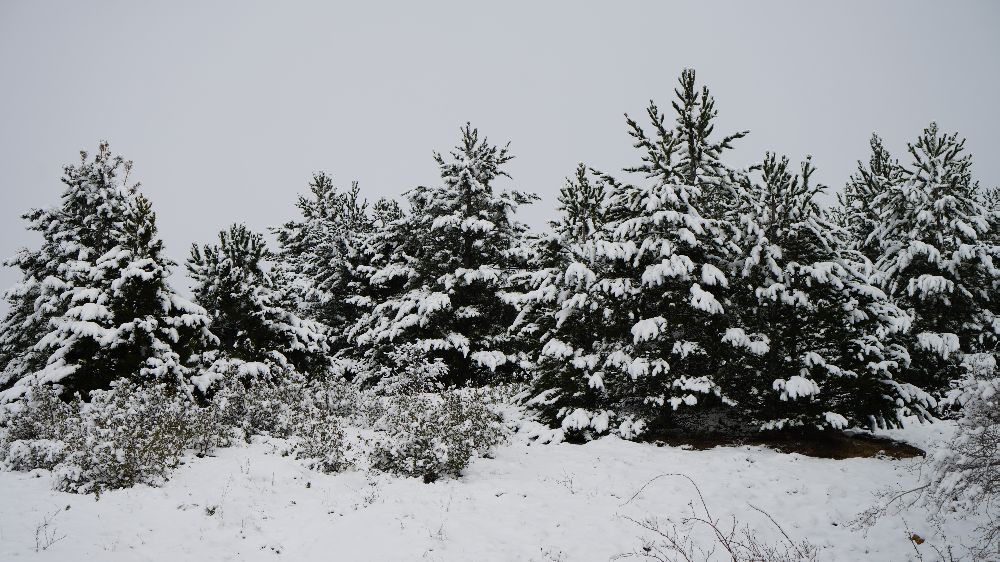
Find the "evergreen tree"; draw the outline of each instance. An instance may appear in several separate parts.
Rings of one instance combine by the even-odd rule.
[[[880,209],[880,225],[872,236],[881,244],[881,255],[877,263],[885,290],[913,317],[912,367],[908,372],[912,383],[935,392],[942,391],[958,378],[960,354],[995,350],[1000,328],[1000,320],[995,313],[999,272],[995,264],[1000,255],[1000,249],[991,235],[990,212],[982,204],[977,184],[971,177],[971,156],[965,153],[964,142],[954,134],[943,134],[933,122],[908,149],[913,161],[903,173],[903,180],[875,199],[875,206]]]
[[[492,146],[469,125],[463,128],[461,144],[448,157],[435,153],[443,184],[435,187],[418,187],[407,193],[411,211],[385,226],[386,231],[375,238],[381,246],[368,271],[368,293],[382,295],[368,299],[369,310],[352,330],[353,340],[372,361],[378,362],[389,349],[411,342],[427,352],[430,360],[441,358],[449,372],[445,384],[480,384],[510,375],[514,368],[507,329],[513,319],[514,309],[503,301],[502,294],[509,288],[512,271],[518,267],[513,251],[525,228],[512,217],[517,208],[535,198],[516,191],[502,192],[494,189],[494,180],[508,175],[503,166],[513,158],[506,148]]]
[[[9,308],[0,322],[0,389],[7,388],[19,379],[42,368],[45,363],[45,356],[34,349],[34,345],[45,333],[52,311],[44,307],[35,307],[46,288],[42,281],[50,277],[56,266],[51,257],[40,252],[22,248],[14,258],[5,262],[4,266],[20,268],[23,278],[3,294]],[[27,214],[23,217],[31,224],[37,224],[31,218],[31,214]]]
[[[808,158],[802,165],[799,176],[790,171],[787,159],[770,154],[744,179],[731,221],[740,226],[743,259],[730,279],[734,287],[729,315],[733,323],[723,339],[733,347],[721,378],[726,395],[734,399],[743,419],[763,429],[802,426],[842,428],[851,425],[896,425],[899,405],[911,404],[917,412],[927,405],[927,397],[919,390],[892,378],[907,359],[904,349],[886,344],[890,337],[906,330],[910,319],[870,283],[866,260],[852,261],[845,232],[826,220],[815,200],[823,188],[810,182],[814,169]]]
[[[581,314],[575,314],[571,324],[564,324],[560,312],[565,305],[571,313],[576,292],[584,286],[567,278],[567,267],[576,262],[585,263],[593,267],[593,243],[596,237],[603,236],[606,226],[605,210],[607,198],[604,182],[582,163],[577,166],[574,176],[566,180],[557,197],[558,219],[549,223],[549,232],[528,235],[524,242],[528,267],[522,272],[513,276],[514,291],[507,295],[507,300],[519,310],[512,327],[525,356],[532,366],[536,387],[545,390],[557,386],[562,375],[561,364],[544,359],[541,346],[555,330],[560,332],[560,340],[582,348],[592,344],[607,327],[598,316],[585,322]],[[537,406],[546,402],[547,395],[535,400]]]
[[[537,347],[538,336],[548,330],[554,321],[555,308],[565,294],[562,284],[566,267],[576,259],[586,260],[586,256],[579,255],[584,245],[605,228],[605,206],[607,199],[604,183],[600,178],[592,178],[593,174],[584,164],[579,163],[573,178],[567,178],[557,197],[557,212],[560,218],[549,223],[550,230],[542,233],[528,233],[523,243],[524,259],[528,266],[524,271],[513,276],[513,283],[517,290],[510,293],[506,299],[518,308],[518,316],[513,326],[527,342],[527,348]]]
[[[610,195],[601,213],[607,225],[579,246],[564,272],[553,329],[543,334],[533,404],[568,432],[589,436],[613,429],[620,435],[631,438],[653,425],[673,425],[679,409],[729,402],[715,378],[725,325],[724,305],[728,284],[725,272],[734,258],[733,229],[720,218],[707,218],[701,207],[716,215],[733,203],[732,172],[719,161],[720,155],[742,132],[717,142],[711,139],[716,109],[707,89],[697,96],[693,71],[684,71],[676,93],[676,125],[670,128],[654,102],[646,110],[655,132],[649,136],[633,119],[627,118],[629,131],[642,155],[642,164],[626,170],[645,180],[639,185],[624,183],[607,174],[600,176]]]
[[[560,220],[550,222],[550,226],[558,237],[565,241],[564,246],[585,242],[605,226],[605,207],[607,195],[604,183],[598,178],[592,181],[591,172],[583,163],[579,163],[573,178],[567,179],[557,198],[557,210],[560,214]]]
[[[989,233],[984,236],[986,241],[995,245],[1000,243],[1000,187],[993,187],[980,189],[978,193],[978,199],[984,210],[991,228]]]
[[[681,74],[672,105],[677,116],[675,134],[681,143],[681,149],[676,166],[678,175],[684,184],[697,187],[699,200],[695,203],[703,217],[719,218],[733,202],[734,193],[729,178],[730,169],[721,162],[720,157],[723,152],[732,148],[732,142],[746,136],[749,132],[743,131],[728,135],[717,141],[711,139],[714,129],[714,121],[718,114],[714,99],[706,85],[699,91],[696,85],[696,74],[694,69],[684,69]]]
[[[186,364],[193,354],[211,340],[204,311],[176,294],[167,281],[173,263],[162,256],[162,244],[156,235],[155,216],[148,201],[138,193],[138,184],[129,183],[130,162],[111,154],[108,144],[102,142],[92,161],[82,152],[80,165],[65,167],[63,182],[66,186],[60,206],[28,213],[29,228],[43,233],[43,246],[37,251],[23,251],[13,263],[22,269],[24,281],[8,294],[12,307],[2,325],[6,379],[0,399],[9,400],[19,397],[34,383],[58,384],[66,394],[109,388],[113,381],[124,378],[185,382],[190,374]]]
[[[241,375],[259,376],[267,379],[289,369],[312,375],[322,375],[329,364],[328,328],[323,324],[299,317],[295,312],[295,302],[286,289],[287,283],[280,269],[268,268],[273,257],[262,235],[249,230],[241,223],[219,233],[219,244],[192,247],[187,266],[195,285],[194,289],[195,301],[209,311],[212,332],[219,340],[218,349],[224,353],[220,364],[209,370],[209,376],[198,381],[204,391],[233,360],[251,366],[241,368]]]
[[[356,269],[364,263],[363,249],[365,240],[372,228],[367,202],[361,201],[357,181],[348,192],[338,191],[329,175],[322,173],[314,174],[310,187],[310,196],[300,196],[297,203],[302,217],[275,229],[280,248],[278,259],[290,280],[299,302],[299,312],[304,316],[331,326],[331,344],[358,318],[359,312],[348,299],[358,291],[359,277]],[[343,346],[345,342],[339,340],[337,347]]]
[[[881,138],[873,134],[870,140],[871,152],[867,166],[859,161],[857,171],[851,176],[843,192],[837,194],[838,205],[834,211],[835,221],[849,233],[851,245],[873,263],[877,261],[881,254],[878,241],[873,235],[881,221],[880,211],[875,205],[878,197],[891,189],[902,181],[903,169],[884,146]]]

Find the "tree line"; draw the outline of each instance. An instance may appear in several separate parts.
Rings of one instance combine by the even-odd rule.
[[[456,148],[433,156],[441,174],[437,184],[408,190],[404,200],[365,200],[356,181],[345,190],[326,173],[314,174],[294,220],[273,228],[278,248],[240,223],[223,230],[214,242],[193,246],[185,265],[194,284],[192,300],[182,297],[168,281],[177,264],[166,258],[151,204],[130,175],[131,162],[112,154],[107,142],[65,169],[60,203],[24,214],[28,228],[42,234],[41,247],[21,250],[8,264],[21,270],[22,280],[5,294],[10,308],[0,323],[0,401],[16,402],[35,385],[55,385],[66,398],[108,388],[118,379],[166,383],[203,403],[224,380],[277,381],[297,374],[311,378],[341,377],[368,386],[398,381],[428,389],[517,383],[525,386],[524,401],[554,426],[585,440],[608,432],[630,439],[664,430],[718,427],[739,430],[897,426],[905,418],[947,414],[949,393],[967,373],[971,361],[996,356],[1000,322],[994,311],[1000,292],[1000,192],[975,182],[963,140],[931,123],[897,160],[874,135],[868,162],[861,162],[831,208],[820,207],[814,165],[767,152],[758,164],[740,169],[726,163],[727,154],[748,132],[719,135],[714,129],[717,110],[709,88],[697,86],[694,70],[682,72],[668,110],[651,102],[642,120],[625,116],[636,164],[618,172],[580,164],[558,192],[558,214],[545,231],[532,231],[516,219],[517,210],[538,197],[499,187],[513,154],[466,125]]]

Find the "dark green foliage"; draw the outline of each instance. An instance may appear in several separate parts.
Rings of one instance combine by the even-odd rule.
[[[932,392],[943,392],[959,375],[961,353],[995,352],[1000,323],[995,313],[999,272],[996,266],[1000,251],[993,234],[996,230],[995,216],[983,205],[978,185],[971,177],[971,156],[965,152],[964,143],[956,134],[943,134],[933,122],[914,143],[908,146],[912,161],[892,187],[877,197],[874,204],[880,211],[880,223],[870,238],[880,243],[881,255],[877,263],[885,290],[913,317],[910,345],[911,367],[907,372],[908,381]]]
[[[320,322],[332,328],[332,334],[339,335],[359,317],[359,309],[349,299],[358,292],[362,278],[357,269],[367,264],[368,258],[364,253],[366,239],[374,229],[373,218],[366,201],[361,200],[358,182],[353,182],[350,191],[341,192],[334,186],[332,178],[324,172],[313,174],[309,196],[300,196],[297,205],[302,217],[275,229],[280,249],[277,257],[286,275],[297,282],[292,284],[299,313],[303,316]],[[335,350],[344,347],[347,343],[334,337],[330,340]],[[384,211],[384,203],[377,212]]]
[[[282,368],[290,367],[304,373],[319,374],[329,365],[327,328],[318,322],[304,319],[295,314],[295,303],[289,298],[280,269],[268,269],[268,262],[272,257],[261,234],[252,232],[240,223],[219,234],[219,244],[192,247],[187,267],[195,283],[195,300],[207,310],[212,319],[211,328],[219,341],[219,349],[229,357],[244,361],[272,363]]]
[[[5,374],[3,400],[15,399],[35,382],[58,383],[66,395],[108,388],[113,381],[123,378],[152,379],[183,385],[190,374],[186,362],[209,341],[205,312],[177,295],[167,282],[173,263],[163,257],[151,205],[138,191],[138,184],[128,182],[132,163],[112,154],[104,142],[92,159],[82,152],[80,165],[65,167],[63,198],[60,206],[28,213],[29,228],[42,232],[43,244],[39,251],[23,251],[14,263],[23,269],[24,281],[10,293],[11,311],[0,328]]]
[[[697,205],[703,216],[718,218],[732,202],[733,193],[728,181],[729,169],[720,160],[722,153],[732,148],[732,142],[747,136],[748,130],[735,133],[713,141],[714,121],[718,114],[714,99],[705,85],[699,91],[696,85],[696,74],[694,69],[684,69],[681,74],[672,105],[677,116],[674,134],[683,146],[676,167],[681,183],[700,188],[700,200]]]
[[[838,225],[847,230],[851,246],[874,264],[881,255],[880,242],[874,235],[881,221],[881,210],[876,206],[880,196],[886,193],[902,180],[904,170],[884,146],[881,138],[873,134],[870,140],[871,152],[868,165],[858,162],[858,169],[852,176],[842,192],[837,194],[838,206],[833,209],[834,219]]]
[[[731,173],[718,158],[744,132],[713,141],[714,102],[707,89],[696,90],[693,71],[684,71],[676,93],[674,126],[653,102],[646,111],[653,131],[648,133],[633,119],[627,118],[628,129],[643,163],[625,170],[639,179],[637,186],[601,173],[600,181],[609,194],[600,211],[601,227],[575,246],[562,273],[548,276],[554,280],[535,295],[555,301],[548,307],[555,322],[543,333],[533,403],[568,431],[596,435],[613,429],[629,438],[655,425],[668,424],[677,409],[710,406],[725,400],[714,374],[720,365],[727,282],[724,272],[735,251],[732,241],[733,229],[718,217],[733,201]]]
[[[506,149],[493,146],[468,124],[462,131],[462,141],[448,157],[435,153],[443,185],[432,187],[419,186],[407,193],[410,212],[388,223],[373,241],[381,246],[371,250],[372,266],[366,268],[368,286],[357,300],[370,308],[352,330],[352,340],[368,360],[378,364],[388,349],[413,342],[434,358],[440,358],[448,368],[447,384],[482,384],[511,376],[516,369],[507,330],[516,311],[501,298],[510,285],[510,273],[520,266],[516,250],[525,227],[511,218],[517,207],[533,200],[534,196],[495,190],[494,180],[508,175],[503,166],[513,158]]]
[[[804,425],[839,428],[848,425],[897,425],[897,409],[908,402],[923,408],[920,391],[892,380],[906,353],[888,343],[891,337],[905,330],[909,319],[866,279],[864,264],[851,261],[844,232],[826,220],[815,200],[823,188],[810,180],[815,168],[808,159],[802,164],[800,174],[791,172],[788,160],[769,153],[762,164],[745,177],[731,220],[741,227],[742,258],[731,277],[732,301],[729,314],[732,325],[724,339],[732,346],[722,379],[725,393],[746,420],[766,428]]]

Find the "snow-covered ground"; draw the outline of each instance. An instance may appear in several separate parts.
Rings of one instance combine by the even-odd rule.
[[[112,491],[96,497],[51,491],[48,473],[0,473],[0,560],[438,560],[501,560],[572,561],[605,560],[640,548],[647,533],[631,520],[689,514],[697,493],[685,478],[657,475],[681,472],[697,482],[714,517],[734,516],[759,531],[760,537],[778,539],[778,530],[751,505],[770,513],[794,539],[808,539],[821,548],[821,560],[903,561],[915,555],[908,531],[928,538],[934,533],[918,510],[885,518],[866,534],[850,529],[848,523],[874,501],[873,492],[890,485],[915,483],[914,462],[877,459],[824,460],[755,447],[726,447],[701,452],[605,438],[585,445],[530,445],[519,439],[497,450],[494,459],[477,459],[461,479],[447,479],[432,483],[358,471],[326,475],[307,470],[297,460],[274,453],[275,447],[265,441],[218,451],[214,458],[189,458],[163,487]],[[920,445],[946,434],[946,426],[923,426],[897,433]],[[970,535],[975,522],[959,521],[944,527],[945,534],[957,544]],[[931,558],[930,542],[918,547]]]

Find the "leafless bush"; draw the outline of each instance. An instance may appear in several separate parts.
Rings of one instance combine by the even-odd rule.
[[[732,562],[814,562],[819,560],[817,547],[805,540],[794,540],[770,514],[754,506],[749,507],[765,516],[780,533],[783,539],[776,543],[762,540],[754,529],[732,517],[727,521],[713,516],[697,484],[688,476],[681,474],[663,474],[649,481],[622,506],[627,505],[655,480],[665,477],[682,477],[692,484],[699,500],[690,504],[692,514],[675,519],[654,517],[640,520],[629,517],[625,518],[653,534],[654,540],[644,540],[642,546],[634,552],[623,554],[619,558],[634,557],[661,562],[706,562],[718,560],[728,560]]]
[[[41,522],[35,527],[35,553],[46,550],[59,541],[64,539],[67,535],[59,533],[54,524],[54,519],[64,510],[57,510],[51,514],[44,516]]]
[[[886,516],[901,516],[903,511],[912,508],[926,509],[931,522],[939,529],[950,518],[982,517],[983,521],[978,527],[975,536],[963,538],[960,545],[953,545],[954,537],[920,537],[916,544],[928,543],[936,559],[950,561],[964,558],[955,552],[957,546],[973,560],[1000,560],[1000,429],[1000,378],[996,377],[996,359],[988,353],[966,356],[967,377],[952,392],[946,402],[959,407],[959,413],[954,438],[938,444],[924,462],[918,467],[921,483],[912,489],[893,488],[880,493],[875,504],[860,514],[854,523],[857,528],[867,529]]]

